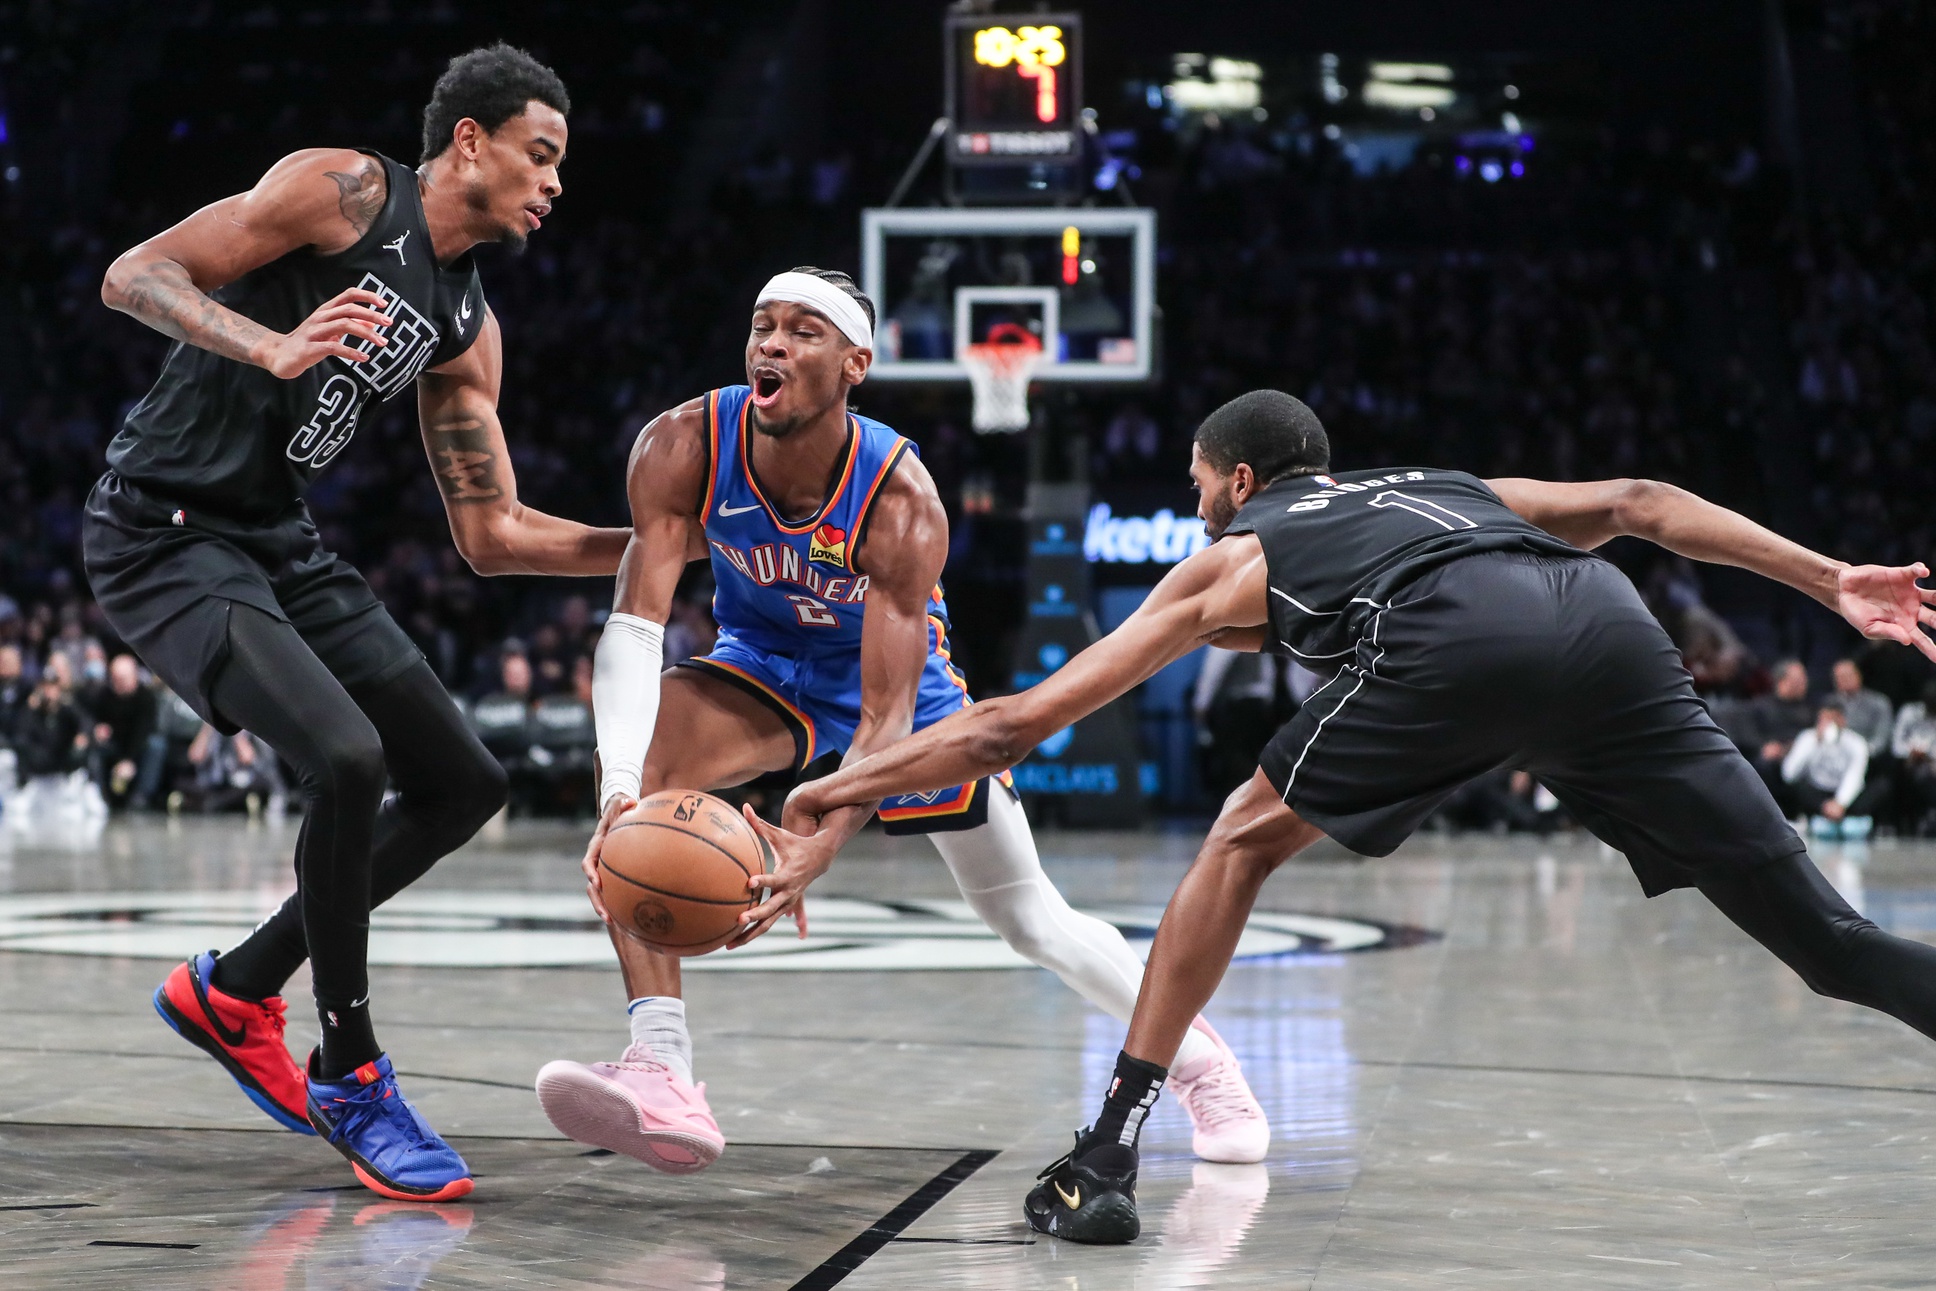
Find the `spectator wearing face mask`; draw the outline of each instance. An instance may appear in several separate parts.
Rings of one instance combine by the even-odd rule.
[[[1780,768],[1786,788],[1786,804],[1793,813],[1810,817],[1810,832],[1819,839],[1867,838],[1874,824],[1865,791],[1869,748],[1861,736],[1848,728],[1841,702],[1832,696],[1820,704],[1815,725],[1797,735]]]

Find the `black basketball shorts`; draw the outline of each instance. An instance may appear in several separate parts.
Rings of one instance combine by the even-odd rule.
[[[1758,775],[1707,713],[1675,648],[1622,573],[1599,559],[1492,553],[1450,562],[1401,587],[1375,613],[1352,661],[1314,694],[1268,744],[1259,765],[1288,806],[1334,839],[1365,855],[1386,856],[1467,781],[1501,766],[1523,767],[1537,777],[1587,829],[1626,855],[1648,896],[1694,884],[1714,867],[1749,865],[1806,850]]]
[[[239,521],[156,498],[108,471],[87,498],[82,529],[84,564],[91,588],[112,627],[154,673],[201,716],[227,734],[237,728],[214,710],[209,694],[228,656],[228,615],[232,603],[246,604],[290,624],[347,691],[377,685],[396,677],[423,657],[354,568],[326,550],[306,508],[298,507],[268,523]]]

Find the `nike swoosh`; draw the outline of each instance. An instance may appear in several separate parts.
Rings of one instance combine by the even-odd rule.
[[[721,502],[716,509],[716,513],[722,517],[729,517],[755,511],[761,509],[758,504],[749,505],[735,508]]]
[[[1072,1191],[1065,1191],[1058,1182],[1052,1181],[1052,1186],[1064,1205],[1073,1210],[1080,1208],[1081,1199],[1079,1187]]]
[[[212,1030],[223,1042],[231,1047],[240,1046],[248,1034],[246,1025],[232,1031],[222,1023],[206,996],[206,986],[191,963],[191,978],[197,999]]]

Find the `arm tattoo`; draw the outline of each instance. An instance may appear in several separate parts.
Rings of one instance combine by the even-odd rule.
[[[196,288],[184,266],[172,260],[159,260],[141,269],[127,285],[122,309],[166,335],[223,356],[250,363],[255,347],[276,334],[263,326],[227,308]]]
[[[503,496],[496,477],[497,454],[493,449],[490,435],[480,418],[455,413],[428,424],[432,444],[431,453],[440,489],[448,502],[489,501]]]
[[[365,157],[354,173],[324,172],[339,189],[339,211],[359,236],[368,232],[383,209],[387,196],[387,185],[384,169],[374,159]]]

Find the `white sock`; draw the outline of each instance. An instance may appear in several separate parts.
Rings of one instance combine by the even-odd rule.
[[[1043,872],[1024,810],[1004,788],[991,785],[989,822],[972,830],[929,835],[970,906],[1003,940],[1033,962],[1052,970],[1088,1001],[1122,1021],[1130,1021],[1141,985],[1142,965],[1115,926],[1073,910]],[[1185,1037],[1171,1065],[1181,1066],[1217,1052],[1209,1038],[1193,1028]]]
[[[678,1077],[692,1084],[692,1043],[687,1029],[684,1001],[676,997],[642,997],[630,1001],[627,1010],[632,1041],[651,1050],[655,1058],[667,1064]]]

